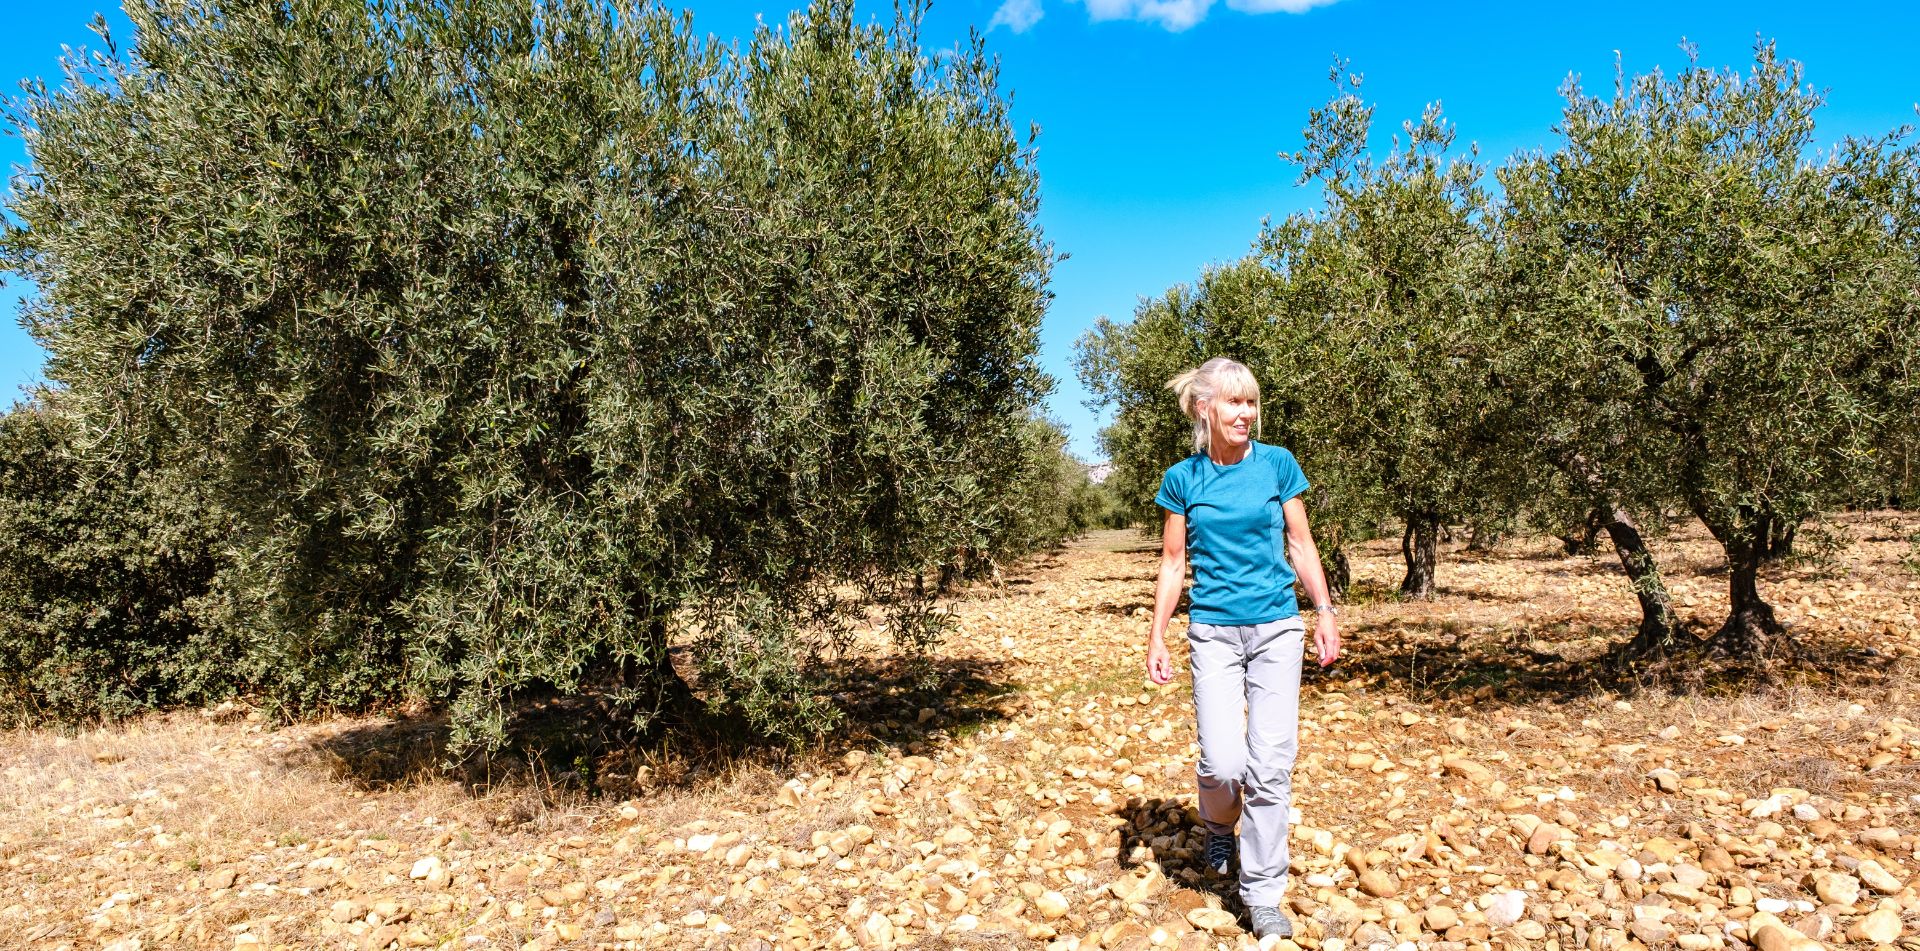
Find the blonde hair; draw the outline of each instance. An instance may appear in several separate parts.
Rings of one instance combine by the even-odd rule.
[[[1173,378],[1166,385],[1177,397],[1181,411],[1193,421],[1193,442],[1196,453],[1208,450],[1210,428],[1206,413],[1202,409],[1202,405],[1220,397],[1249,397],[1257,404],[1260,398],[1259,383],[1244,364],[1226,357],[1216,357]],[[1255,421],[1257,436],[1259,419],[1256,414]]]

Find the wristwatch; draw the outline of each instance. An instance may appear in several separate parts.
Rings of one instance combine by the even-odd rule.
[[[1333,615],[1337,616],[1339,612],[1335,606],[1329,604],[1325,605],[1316,605],[1314,610],[1318,613]]]

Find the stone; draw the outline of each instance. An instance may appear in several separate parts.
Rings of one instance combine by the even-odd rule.
[[[1766,924],[1750,932],[1751,943],[1762,951],[1795,951],[1797,938],[1802,941],[1807,940],[1780,924]]]
[[[1654,856],[1656,861],[1670,864],[1674,862],[1680,853],[1681,849],[1680,845],[1664,837],[1657,836],[1648,840],[1643,847],[1646,852]]]
[[[1679,774],[1672,769],[1661,768],[1650,771],[1647,775],[1648,780],[1660,791],[1669,794],[1679,792],[1682,787],[1682,780]]]
[[[1058,919],[1066,915],[1069,907],[1067,900],[1059,891],[1045,891],[1033,901],[1037,911],[1045,918],[1049,920]]]
[[[1615,870],[1615,875],[1621,882],[1637,882],[1642,876],[1642,867],[1639,861],[1630,856],[1621,860]]]
[[[1708,872],[1699,866],[1688,863],[1680,863],[1671,870],[1674,882],[1684,885],[1689,888],[1696,889],[1704,888],[1711,881],[1712,877]]]
[[[1383,869],[1374,868],[1360,874],[1358,878],[1358,885],[1365,894],[1378,898],[1388,898],[1397,895],[1399,888],[1399,882],[1393,875]]]
[[[1672,927],[1653,917],[1643,917],[1630,922],[1627,930],[1642,942],[1650,947],[1661,945],[1671,940],[1673,932]]]
[[[1859,880],[1849,875],[1823,872],[1815,874],[1814,878],[1816,895],[1825,903],[1851,907],[1859,900],[1860,886]]]
[[[1555,841],[1568,837],[1568,833],[1556,824],[1543,822],[1536,826],[1529,837],[1525,847],[1528,854],[1535,855],[1544,855]]]
[[[1443,768],[1445,772],[1462,777],[1477,786],[1484,786],[1490,784],[1494,778],[1491,770],[1473,760],[1457,756],[1443,758]]]
[[[1395,942],[1391,933],[1379,924],[1371,921],[1362,921],[1355,929],[1351,936],[1352,945],[1363,951],[1383,951],[1393,946]]]
[[[885,949],[893,947],[895,939],[894,926],[888,918],[876,910],[870,914],[859,927],[858,940],[863,947]]]
[[[434,877],[436,873],[441,872],[443,868],[443,862],[436,856],[428,856],[415,862],[410,870],[409,877],[414,880],[424,880]]]
[[[1891,828],[1882,826],[1868,828],[1859,833],[1858,840],[1861,844],[1883,851],[1891,851],[1899,847],[1900,839],[1900,832]]]
[[[1147,929],[1136,920],[1127,919],[1110,926],[1098,933],[1099,945],[1104,948],[1114,949],[1137,941],[1151,944]]]
[[[1717,873],[1725,873],[1734,871],[1739,868],[1738,863],[1727,850],[1717,845],[1702,848],[1700,866],[1707,871]]]
[[[1167,880],[1155,869],[1138,870],[1116,879],[1108,885],[1108,891],[1116,898],[1128,903],[1147,901],[1156,896]]]
[[[1861,862],[1855,870],[1856,875],[1867,887],[1880,894],[1891,895],[1901,892],[1905,887],[1904,883],[1892,874],[1878,861],[1869,859]]]
[[[1903,929],[1901,919],[1897,911],[1891,908],[1881,908],[1854,922],[1847,931],[1848,940],[1859,942],[1863,941],[1878,944],[1891,944],[1901,936]]]
[[[1460,917],[1455,910],[1443,905],[1436,905],[1425,910],[1424,922],[1426,929],[1437,934],[1443,934],[1460,923]]]
[[[1507,890],[1495,894],[1484,912],[1489,925],[1495,927],[1509,927],[1521,920],[1525,913],[1526,897],[1524,892],[1516,890]]]
[[[1237,918],[1231,913],[1220,909],[1205,906],[1188,911],[1186,919],[1197,930],[1220,936],[1226,936],[1239,932]]]
[[[1834,926],[1832,918],[1824,912],[1816,912],[1812,914],[1802,916],[1793,922],[1793,930],[1810,939],[1817,941],[1824,940],[1834,932]]]

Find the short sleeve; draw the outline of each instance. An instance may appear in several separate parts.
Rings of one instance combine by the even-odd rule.
[[[1175,465],[1166,471],[1155,499],[1158,506],[1174,514],[1185,515],[1187,511],[1185,479],[1180,478],[1180,466]]]
[[[1291,451],[1281,448],[1277,452],[1275,461],[1279,491],[1279,497],[1283,503],[1305,492],[1311,486]]]

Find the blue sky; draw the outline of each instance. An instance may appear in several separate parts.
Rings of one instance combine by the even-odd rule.
[[[1610,87],[1617,55],[1629,73],[1683,66],[1682,37],[1697,43],[1704,63],[1745,67],[1756,35],[1778,40],[1782,54],[1805,63],[1809,82],[1830,92],[1821,137],[1877,133],[1914,120],[1920,89],[1911,52],[1920,35],[1920,7],[1907,3],[1632,2],[1592,4],[1390,2],[1386,0],[948,0],[934,3],[922,33],[925,46],[951,48],[972,28],[986,29],[1021,126],[1040,123],[1041,224],[1058,251],[1072,255],[1053,272],[1054,300],[1043,330],[1043,361],[1060,382],[1049,409],[1070,428],[1076,453],[1093,459],[1099,423],[1071,371],[1072,344],[1097,316],[1129,316],[1139,299],[1194,277],[1204,265],[1238,258],[1250,246],[1262,218],[1313,206],[1318,192],[1294,185],[1295,171],[1277,155],[1296,146],[1308,111],[1331,91],[1325,74],[1337,54],[1366,76],[1363,92],[1379,104],[1379,140],[1435,99],[1493,165],[1516,150],[1549,147],[1564,79],[1576,72],[1596,91]],[[56,77],[61,46],[93,43],[86,27],[96,11],[105,11],[125,42],[124,16],[100,0],[46,0],[12,13],[0,46],[0,77]],[[749,34],[758,15],[778,19],[792,8],[784,3],[729,0],[694,4],[696,28],[725,38]],[[0,392],[8,395],[41,378],[42,354],[13,319],[0,321]],[[19,137],[0,138],[0,160],[10,169],[26,161]],[[0,300],[11,316],[22,287],[11,279]],[[891,4],[862,3],[866,15],[890,16]]]

